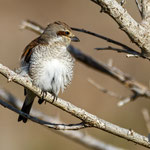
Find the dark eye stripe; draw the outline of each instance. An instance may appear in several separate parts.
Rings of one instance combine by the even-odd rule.
[[[58,30],[57,35],[59,35],[62,36],[60,35],[68,36],[70,33],[67,31],[59,31]]]

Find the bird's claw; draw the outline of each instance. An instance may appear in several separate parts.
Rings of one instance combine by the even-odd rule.
[[[38,103],[41,104],[44,102],[44,98],[47,96],[47,92],[43,91],[41,91],[41,96],[43,97],[39,98]],[[49,93],[51,93],[53,97],[52,104],[56,99],[57,101],[57,97],[55,93],[51,92]],[[45,102],[46,104],[46,101]]]
[[[52,102],[53,104],[56,99],[57,101],[57,97],[55,93],[51,92],[50,93],[52,94],[53,98]]]
[[[39,98],[38,103],[41,104],[44,102],[44,98],[47,96],[47,92],[43,91],[41,91],[41,96],[43,97]],[[46,104],[46,101],[45,102]]]

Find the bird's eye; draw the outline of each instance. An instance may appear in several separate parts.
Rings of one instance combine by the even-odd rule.
[[[67,30],[65,33],[65,35],[69,35],[70,34]]]
[[[59,31],[58,30],[57,35],[62,36],[67,36],[71,33],[68,31]]]

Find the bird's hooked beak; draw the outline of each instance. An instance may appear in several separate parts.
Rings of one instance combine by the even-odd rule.
[[[80,41],[78,37],[74,36],[72,36],[71,39],[71,41],[75,42],[79,42]]]

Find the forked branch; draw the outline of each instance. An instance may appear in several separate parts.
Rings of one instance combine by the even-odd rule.
[[[120,5],[116,0],[90,0],[102,8],[103,12],[107,13],[110,16],[116,21],[120,28],[122,30],[126,33],[133,43],[134,42],[141,50],[141,54],[144,56],[149,58],[150,56],[150,36],[148,28],[137,22],[131,16],[127,11],[127,10]],[[147,11],[149,11],[150,9],[150,4],[149,0],[142,0],[145,1],[147,5],[148,4],[146,7],[148,7]],[[146,25],[148,24],[148,19],[147,22],[143,23]]]

